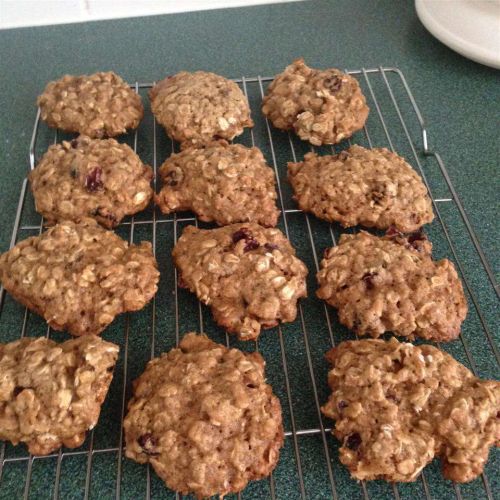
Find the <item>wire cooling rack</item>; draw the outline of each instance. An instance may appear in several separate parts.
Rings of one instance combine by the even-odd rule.
[[[470,484],[460,485],[442,479],[437,459],[425,469],[415,483],[393,484],[381,481],[354,482],[338,459],[338,443],[329,433],[332,422],[322,418],[320,407],[328,398],[327,369],[323,354],[340,341],[355,337],[338,322],[335,311],[315,298],[315,276],[322,250],[335,244],[341,232],[339,226],[321,221],[296,209],[286,177],[286,161],[298,161],[312,148],[292,135],[273,129],[260,112],[262,96],[271,77],[235,79],[249,98],[255,125],[236,140],[242,144],[259,146],[276,173],[281,215],[280,226],[309,268],[308,285],[309,297],[301,301],[297,321],[263,332],[258,342],[242,343],[222,332],[214,323],[210,313],[192,294],[179,288],[170,253],[183,227],[199,222],[188,213],[165,216],[153,207],[123,222],[115,231],[131,242],[151,240],[160,267],[161,277],[158,294],[143,311],[118,317],[103,334],[104,338],[120,345],[121,351],[114,377],[97,426],[89,433],[83,446],[74,450],[64,449],[45,457],[30,456],[23,445],[0,444],[0,499],[85,498],[180,498],[177,494],[167,489],[150,467],[137,464],[124,457],[123,420],[131,393],[131,383],[142,371],[150,358],[171,349],[187,331],[203,331],[213,339],[244,350],[260,350],[267,362],[267,378],[282,404],[286,437],[279,464],[269,479],[251,483],[238,497],[260,499],[397,498],[492,498],[499,492],[498,473],[499,453],[492,450],[484,474]],[[358,78],[371,109],[366,128],[336,147],[315,148],[322,154],[340,151],[352,142],[369,147],[385,146],[406,157],[422,176],[431,194],[436,220],[425,228],[434,246],[434,258],[448,257],[454,261],[463,281],[469,305],[469,313],[459,340],[440,346],[481,377],[498,378],[500,359],[493,335],[498,293],[497,284],[440,156],[430,148],[423,118],[403,74],[397,68],[380,68],[346,71]],[[155,121],[148,109],[146,94],[153,84],[137,82],[130,86],[143,96],[147,108],[145,118],[136,132],[120,139],[129,143],[155,170],[176,148]],[[48,336],[60,342],[70,337],[66,334],[52,331],[43,320],[18,304],[0,288],[0,341],[7,342],[23,336]],[[22,185],[10,245],[42,231],[43,221],[34,209],[34,203],[25,178]],[[41,123],[39,110],[34,125],[29,156],[31,170],[50,144],[70,137],[52,132]]]

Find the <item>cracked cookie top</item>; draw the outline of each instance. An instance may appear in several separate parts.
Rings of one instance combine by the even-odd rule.
[[[140,96],[133,91],[119,76],[112,72],[99,72],[94,74],[78,76],[66,75],[58,80],[48,83],[44,91],[37,99],[37,103],[41,111],[41,118],[51,127],[56,128],[69,132],[74,132],[92,137],[113,137],[124,133],[128,130],[137,128],[144,114],[143,105]]]
[[[304,63],[303,59],[298,59],[288,66],[283,73],[277,75],[269,87],[263,100],[262,111],[277,128],[285,130],[294,130],[301,139],[306,140],[314,145],[333,144],[351,136],[355,132],[363,127],[368,115],[369,110],[364,96],[356,79],[336,69],[318,70],[310,68]]]
[[[361,335],[378,337],[387,331],[412,339],[416,336],[437,341],[451,341],[459,335],[461,325],[467,313],[467,305],[461,282],[452,263],[446,259],[435,261],[431,259],[431,244],[422,233],[416,233],[406,236],[392,229],[386,237],[378,237],[363,231],[354,235],[343,234],[337,246],[327,249],[317,277],[320,286],[316,295],[338,309],[339,321]]]
[[[174,262],[179,270],[181,283],[197,295],[198,299],[211,307],[216,322],[231,333],[236,333],[241,340],[253,340],[258,337],[262,328],[269,328],[277,325],[279,321],[288,322],[295,320],[297,309],[297,299],[306,296],[306,282],[307,268],[295,255],[294,249],[280,230],[272,228],[266,228],[253,223],[231,225],[216,229],[204,230],[189,225],[184,231],[173,251]]]
[[[165,129],[169,137],[186,145],[201,145],[217,139],[225,139],[230,140],[243,133],[244,127],[253,127],[253,122],[250,117],[250,109],[247,99],[236,83],[223,77],[210,72],[198,71],[191,73],[182,71],[157,83],[150,91],[151,106],[153,113],[158,121]]]
[[[69,142],[50,146],[36,167],[29,175],[37,211],[43,215],[49,224],[64,220],[77,221],[85,217],[92,217],[106,227],[111,228],[117,225],[124,216],[138,213],[147,206],[153,194],[150,184],[153,176],[152,169],[142,163],[139,157],[128,145],[119,143],[113,139],[92,139],[86,136],[81,136]]]
[[[0,281],[8,292],[25,306],[43,316],[50,326],[56,330],[66,330],[73,335],[98,334],[121,312],[140,310],[156,293],[159,274],[150,242],[143,242],[139,245],[130,245],[113,232],[104,229],[91,219],[86,219],[79,223],[68,221],[55,225],[40,235],[23,240],[12,249],[0,256]]]
[[[349,469],[353,477],[359,480],[383,479],[395,482],[414,481],[422,469],[436,457],[441,459],[445,478],[459,482],[468,482],[480,475],[487,460],[490,446],[500,446],[500,382],[477,379],[470,371],[447,354],[432,346],[426,345],[415,346],[409,343],[400,343],[394,337],[390,341],[376,340],[346,341],[331,350],[325,355],[332,366],[327,378],[333,394],[322,408],[323,413],[336,421],[333,433],[341,442],[340,459]]]
[[[202,221],[214,221],[221,226],[237,222],[255,222],[267,227],[276,226],[279,212],[276,206],[275,176],[273,171],[267,164],[261,151],[257,148],[248,148],[238,144],[228,144],[225,140],[210,143],[204,148],[188,148],[168,158],[159,170],[163,181],[163,188],[156,197],[156,201],[164,214],[184,210],[193,210]]]
[[[295,193],[295,198],[300,208],[326,220],[339,222],[345,227],[360,225],[385,229],[393,225],[402,232],[412,232],[433,220],[432,204],[425,186],[421,178],[404,159],[384,148],[367,149],[360,146],[354,146],[336,155],[319,156],[314,153],[306,154],[302,163],[288,163],[288,177]]]
[[[74,448],[82,445],[85,439],[86,431],[92,429],[98,421],[101,406],[106,396],[112,377],[119,349],[117,345],[104,341],[98,337],[89,335],[81,338],[69,340],[60,344],[46,338],[23,338],[17,341],[0,345],[0,439],[10,441],[15,445],[21,442],[27,445],[30,453],[37,455],[46,455],[63,446]]]
[[[276,465],[284,438],[280,402],[264,379],[264,359],[257,353],[249,354],[214,343],[205,336],[189,333],[183,338],[178,347],[149,362],[144,372],[134,383],[134,391],[124,423],[127,457],[142,463],[149,462],[168,487],[183,494],[194,493],[198,499],[218,494],[222,496],[242,490],[250,480],[260,479],[270,474]]]

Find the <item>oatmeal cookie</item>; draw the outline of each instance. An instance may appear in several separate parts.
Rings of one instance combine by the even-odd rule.
[[[409,343],[400,343],[394,337],[390,341],[378,340],[347,341],[330,350],[326,356],[332,367],[327,378],[333,394],[322,408],[323,413],[336,421],[333,433],[341,442],[340,459],[348,468],[352,476],[359,480],[383,479],[395,482],[414,481],[422,469],[437,456],[442,460],[444,477],[457,482],[468,482],[480,475],[487,460],[490,446],[500,446],[500,422],[497,415],[500,410],[500,382],[479,379],[449,355],[430,345],[415,346]]]
[[[73,335],[98,334],[120,313],[141,309],[156,293],[159,274],[150,242],[143,242],[139,245],[130,245],[113,232],[104,229],[91,219],[86,219],[79,223],[68,221],[56,225],[40,235],[23,240],[12,249],[0,256],[0,281],[8,292],[17,300],[43,317],[54,330],[66,330]]]
[[[107,228],[115,227],[126,215],[131,215],[141,211],[147,206],[153,194],[150,184],[154,173],[150,167],[143,164],[138,156],[128,145],[119,143],[113,139],[91,139],[85,135],[69,142],[65,141],[61,144],[51,145],[29,177],[37,211],[43,215],[49,225],[65,219],[77,221],[84,217],[92,217]]]
[[[295,251],[282,232],[277,229],[265,228],[253,223],[235,224],[212,230],[203,230],[189,225],[184,231],[173,251],[173,257],[180,274],[180,281],[204,303],[210,306],[216,322],[229,332],[234,333],[242,340],[253,340],[258,337],[262,328],[269,328],[277,325],[279,321],[286,322],[294,321],[297,313],[297,299],[306,296],[306,282],[307,268],[295,255]]]
[[[205,336],[189,333],[182,340],[178,347],[149,362],[144,373],[134,383],[134,395],[128,406],[128,413],[124,421],[126,456],[140,463],[150,463],[169,488],[184,494],[194,493],[198,498],[240,492],[250,481],[268,476],[276,466],[284,439],[280,402],[265,381],[263,358],[257,353],[249,354],[214,343]]]
[[[421,178],[404,159],[384,148],[366,149],[360,146],[353,146],[337,155],[318,156],[314,153],[307,153],[302,163],[288,163],[288,177],[295,193],[294,197],[300,208],[328,221],[340,222],[344,227],[359,225],[384,229],[393,226],[404,232],[412,232],[433,220],[432,204],[425,186]]]
[[[69,132],[75,132],[95,138],[112,137],[125,133],[129,129],[136,129],[143,116],[144,111],[141,99],[119,76],[112,72],[101,72],[90,75],[76,76],[66,75],[59,80],[48,83],[43,93],[38,97],[37,102],[41,112],[41,118],[51,127],[56,128]]]
[[[150,91],[151,109],[157,120],[165,129],[169,137],[186,145],[201,145],[220,138],[230,140],[243,133],[244,127],[253,127],[253,122],[250,117],[250,109],[247,99],[236,83],[223,77],[210,72],[198,71],[191,73],[183,71],[158,82]]]
[[[204,148],[188,148],[168,158],[159,170],[163,181],[163,188],[156,198],[156,202],[164,213],[186,210],[193,210],[202,221],[214,221],[221,226],[237,222],[255,222],[267,227],[271,227],[277,224],[279,213],[276,203],[275,176],[273,171],[267,164],[261,151],[257,148],[248,148],[238,144],[228,144],[225,140],[210,143]]]
[[[431,259],[431,244],[421,232],[405,236],[392,229],[385,237],[378,237],[363,231],[354,235],[342,235],[337,246],[326,250],[317,278],[320,286],[316,295],[337,309],[340,322],[362,335],[378,337],[387,331],[412,339],[416,336],[436,341],[451,341],[459,335],[461,325],[467,313],[467,306],[461,282],[452,263],[446,259],[435,261]]]
[[[117,345],[104,341],[98,337],[90,335],[58,344],[44,337],[38,338],[23,338],[17,341],[0,345],[0,440],[9,440],[15,445],[21,442],[26,444],[30,453],[38,455],[46,455],[63,446],[71,448],[81,446],[85,439],[86,431],[94,428],[98,421],[101,405],[105,399],[112,377],[119,349]]]
[[[302,59],[298,59],[288,66],[283,73],[277,75],[269,87],[263,100],[262,111],[277,128],[285,130],[294,130],[301,139],[306,140],[314,145],[333,144],[351,136],[355,132],[363,127],[366,121],[369,111],[365,98],[356,79],[336,69],[316,70],[308,67]]]

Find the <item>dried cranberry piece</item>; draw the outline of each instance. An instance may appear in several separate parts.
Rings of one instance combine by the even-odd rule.
[[[78,140],[76,139],[74,139],[70,141],[70,143],[71,147],[76,149],[78,146]]]
[[[102,209],[99,208],[94,215],[97,215],[103,218],[110,220],[113,225],[114,225],[117,223],[117,219],[115,215],[112,213],[107,212],[103,212]]]
[[[416,224],[420,223],[421,219],[421,216],[415,213],[412,213],[410,217],[412,221]]]
[[[271,251],[275,249],[277,249],[280,247],[276,244],[272,243],[265,243],[264,246],[267,250]]]
[[[152,433],[147,433],[140,436],[137,441],[143,450],[147,455],[157,455],[160,454],[153,449],[158,445],[157,440]]]
[[[244,227],[243,227],[237,231],[233,234],[232,239],[235,244],[239,241],[243,239],[247,240],[249,239],[253,239],[253,238],[252,234],[248,228]]]
[[[350,449],[354,451],[358,449],[362,442],[362,441],[361,437],[359,433],[355,433],[350,435],[349,435],[346,440],[345,445]]]
[[[408,238],[409,243],[412,243],[416,241],[425,240],[428,238],[426,236],[421,229],[418,231],[414,232],[409,235]]]
[[[422,230],[420,230],[406,236],[403,242],[404,242],[407,248],[412,248],[419,252],[424,252],[426,249],[426,244],[425,244],[428,239],[426,235],[424,234]]]
[[[378,204],[383,200],[384,196],[384,194],[378,191],[372,191],[371,196],[371,197],[374,202],[374,203]]]
[[[233,232],[232,240],[234,244],[235,244],[242,240],[245,240],[244,252],[246,252],[259,248],[260,246],[259,242],[255,239],[254,239],[253,235],[249,229],[245,227],[243,227],[234,233]]]
[[[375,286],[375,284],[374,277],[378,275],[378,273],[374,272],[368,272],[363,275],[362,279],[365,284],[365,285],[368,290],[372,290]]]
[[[396,372],[400,371],[403,367],[404,366],[402,362],[398,360],[393,360],[392,367],[393,367],[393,371]]]
[[[419,242],[427,240],[427,236],[424,234],[422,230],[420,230],[410,234],[408,237],[408,243],[416,249],[418,250],[419,249],[421,245],[420,246]]]
[[[324,86],[331,92],[336,92],[341,89],[342,84],[342,80],[339,76],[335,75],[334,75],[330,77],[329,77],[324,80]]]
[[[342,410],[348,407],[348,403],[346,401],[342,400],[340,402],[339,400],[338,406],[337,404],[339,410]]]
[[[171,187],[178,185],[179,181],[177,177],[177,172],[173,170],[167,173],[165,177],[165,181],[163,182],[169,186],[173,186]]]
[[[393,225],[391,225],[387,230],[385,234],[389,237],[403,236],[403,234]]]
[[[386,232],[386,236],[394,239],[398,243],[404,245],[408,248],[412,247],[416,250],[420,252],[425,250],[425,243],[428,239],[421,229],[410,234],[406,235],[401,232],[394,226],[390,226]]]
[[[86,177],[85,182],[85,186],[87,190],[92,192],[102,188],[103,184],[101,177],[102,173],[102,169],[99,167],[95,167]]]
[[[246,244],[244,248],[244,252],[246,252],[257,249],[260,245],[258,241],[254,239],[248,239],[250,240],[246,240]]]

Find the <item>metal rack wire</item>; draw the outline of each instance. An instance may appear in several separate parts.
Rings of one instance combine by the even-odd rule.
[[[319,265],[318,250],[334,245],[340,233],[338,226],[324,223],[294,208],[286,181],[286,161],[296,161],[308,148],[295,137],[273,129],[260,113],[260,102],[270,78],[260,77],[235,79],[250,100],[256,125],[237,140],[261,148],[276,172],[279,204],[282,212],[281,228],[296,247],[299,255],[310,266],[309,298],[300,302],[297,322],[263,333],[259,341],[243,344],[220,332],[203,306],[187,293],[178,289],[177,274],[166,250],[172,248],[185,224],[199,224],[190,214],[161,215],[154,207],[122,223],[117,231],[133,243],[139,237],[150,240],[163,272],[158,294],[144,311],[119,318],[103,335],[121,345],[120,361],[98,426],[90,432],[83,447],[75,450],[62,449],[45,457],[33,457],[23,448],[0,443],[0,498],[180,498],[164,487],[149,467],[138,466],[123,458],[123,422],[132,379],[142,371],[147,360],[178,343],[181,335],[191,329],[206,332],[217,340],[249,350],[260,350],[266,359],[268,379],[281,399],[286,429],[286,440],[280,463],[268,481],[253,482],[237,498],[306,498],[379,497],[453,498],[472,497],[493,499],[491,475],[495,465],[488,466],[481,478],[464,487],[442,480],[436,463],[425,469],[416,483],[409,485],[352,481],[338,459],[335,439],[329,435],[331,422],[323,421],[319,406],[327,398],[326,369],[321,354],[344,338],[354,338],[338,322],[334,312],[314,297],[314,275]],[[471,308],[460,340],[440,348],[448,350],[478,375],[493,377],[500,364],[500,356],[492,334],[488,311],[484,312],[475,279],[479,271],[482,285],[488,284],[488,297],[498,297],[499,291],[495,278],[440,156],[430,149],[425,123],[405,78],[398,68],[380,68],[346,71],[359,79],[372,110],[366,127],[351,140],[371,146],[386,146],[406,156],[422,176],[431,194],[436,221],[428,227],[435,249],[454,260],[461,275]],[[0,287],[0,341],[13,340],[20,335],[44,335],[62,339],[61,334],[53,332],[7,296]],[[175,148],[150,115],[150,121],[125,140],[153,164],[155,190],[157,167]],[[10,243],[11,249],[18,240],[43,231],[43,221],[35,213],[26,178],[22,185]],[[41,125],[39,110],[35,120],[29,154],[31,170],[51,139],[56,142],[62,138]],[[475,263],[473,276],[459,258],[462,252]],[[140,94],[154,84],[137,82],[131,86]],[[319,148],[325,154],[338,148]],[[136,334],[144,328],[148,335]],[[455,239],[458,230],[460,245]]]

